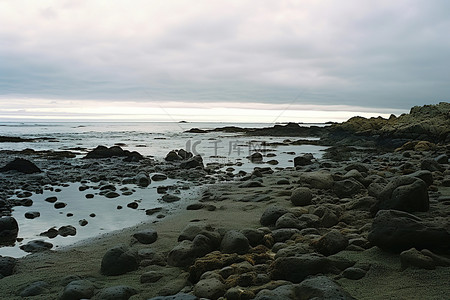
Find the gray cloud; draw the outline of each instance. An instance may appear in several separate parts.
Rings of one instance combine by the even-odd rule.
[[[0,97],[32,97],[39,98],[155,101],[210,102],[214,101],[313,104],[330,105],[334,104],[407,109],[411,106],[449,100],[450,88],[450,42],[447,35],[450,30],[449,1],[404,1],[281,1],[235,2],[231,1],[205,2],[164,1],[136,1],[128,5],[95,1],[54,1],[52,6],[43,6],[35,2],[19,1],[0,4],[0,18],[4,24],[0,29]]]

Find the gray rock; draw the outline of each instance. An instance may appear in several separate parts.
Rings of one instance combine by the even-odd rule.
[[[293,191],[291,195],[290,200],[294,206],[303,206],[310,205],[312,202],[312,193],[310,189],[306,187],[300,187],[293,190]]]
[[[290,213],[287,213],[278,218],[278,219],[276,222],[275,226],[277,229],[286,228],[291,228],[304,229],[299,225],[301,225],[298,219],[294,214]]]
[[[349,279],[354,280],[358,280],[362,278],[366,275],[367,271],[360,268],[352,267],[345,269],[343,273],[342,272],[343,277]]]
[[[405,269],[409,267],[414,267],[422,269],[426,269],[431,270],[436,268],[436,266],[434,260],[430,257],[425,255],[416,249],[415,248],[411,248],[411,249],[404,251],[400,253],[400,257],[401,265],[402,269]]]
[[[6,245],[13,244],[15,241],[17,237],[19,229],[18,224],[15,218],[8,216],[4,217],[0,217],[0,245]]]
[[[440,155],[434,159],[434,160],[440,164],[448,164],[449,160],[447,155],[446,154],[442,154]]]
[[[262,162],[263,160],[263,155],[261,153],[257,152],[254,153],[247,157],[251,162]]]
[[[103,289],[98,292],[93,299],[106,300],[127,300],[132,296],[139,293],[138,292],[137,290],[129,286],[121,285],[117,286],[114,286],[106,288]]]
[[[417,171],[408,175],[408,176],[415,177],[421,179],[429,186],[433,184],[433,176],[431,172],[427,170],[420,170],[418,171]]]
[[[120,194],[114,191],[110,191],[106,193],[105,196],[107,198],[116,198],[120,196]]]
[[[49,285],[47,282],[43,281],[37,281],[35,282],[34,282],[29,285],[20,292],[20,296],[23,297],[27,297],[40,295],[45,293],[48,291]]]
[[[4,277],[12,275],[14,273],[17,261],[15,258],[10,257],[6,257],[0,256],[0,277]]]
[[[378,196],[378,202],[372,211],[385,210],[389,209],[405,211],[406,212],[425,211],[429,211],[429,199],[426,182],[418,178],[409,176],[400,176],[389,183]]]
[[[315,250],[321,254],[327,256],[335,254],[345,249],[348,245],[348,240],[343,234],[336,230],[332,230],[313,243]]]
[[[312,160],[314,157],[310,154],[304,154],[306,155],[299,156],[294,158],[294,167],[300,166],[304,166],[312,164]]]
[[[135,176],[135,181],[138,186],[143,187],[147,187],[151,182],[151,180],[148,174],[141,172]]]
[[[180,165],[181,168],[186,169],[202,168],[202,169],[204,168],[203,161],[202,157],[199,155],[197,155],[191,158],[186,161],[182,162]]]
[[[175,202],[180,200],[181,198],[175,195],[169,194],[165,194],[164,196],[163,194],[162,200],[165,202],[170,203]]]
[[[227,231],[223,238],[221,243],[220,248],[223,253],[231,253],[244,254],[248,252],[249,248],[250,248],[248,239],[241,232],[233,230],[228,230],[230,231]]]
[[[265,210],[260,219],[260,221],[261,225],[266,226],[271,226],[275,225],[275,224],[278,219],[278,218],[287,213],[288,213],[288,210],[282,207],[276,206],[270,206]]]
[[[53,246],[53,244],[46,242],[42,240],[33,240],[24,245],[20,246],[20,249],[26,252],[30,253],[34,253],[39,252],[46,251],[52,248]]]
[[[438,162],[436,160],[430,159],[424,159],[421,163],[421,169],[423,170],[427,170],[431,172],[438,171],[442,172],[444,171],[444,167]]]
[[[449,244],[446,242],[450,240],[450,234],[444,228],[428,224],[421,219],[415,216],[405,212],[393,210],[380,210],[375,217],[370,231],[368,237],[370,243],[388,251],[399,252],[412,248],[423,249],[442,249],[449,252]]]
[[[141,275],[140,280],[141,283],[154,283],[160,280],[163,276],[163,274],[159,272],[154,271],[150,271]]]
[[[366,190],[365,186],[354,178],[344,180],[335,182],[333,188],[336,195],[340,198],[352,197],[353,196]]]
[[[4,167],[0,168],[0,172],[15,171],[20,172],[25,174],[29,174],[38,173],[42,172],[34,163],[28,160],[20,158],[16,158],[11,162],[4,166]]]
[[[277,229],[272,231],[272,236],[274,240],[274,242],[283,242],[289,239],[295,234],[299,233],[301,231],[295,228],[283,228],[281,229]]]
[[[154,243],[157,239],[158,236],[156,231],[151,229],[150,230],[142,231],[133,234],[133,237],[136,238],[139,243],[146,244],[150,244]]]
[[[275,280],[287,280],[296,283],[302,282],[307,276],[313,275],[321,273],[326,273],[329,269],[329,260],[325,257],[321,255],[313,254],[303,254],[298,256],[292,257],[283,257],[277,258],[274,262],[271,267],[271,278]]]
[[[316,171],[314,172],[309,172],[300,174],[300,180],[308,184],[313,188],[322,189],[331,189],[333,186],[334,181],[332,176],[330,172],[324,171]]]
[[[40,212],[36,211],[29,211],[31,212],[26,212],[25,214],[25,218],[30,219],[34,219],[40,216]]]
[[[265,234],[262,230],[251,228],[246,228],[242,230],[241,229],[242,234],[247,238],[251,246],[254,247],[262,243]]]
[[[211,278],[207,279],[204,279],[199,281],[194,287],[193,293],[198,297],[203,298],[205,298],[215,300],[224,295],[226,290],[226,285],[219,280],[215,278]]]
[[[67,204],[63,202],[56,202],[55,204],[54,202],[54,207],[55,209],[59,209],[63,208],[67,206]]]
[[[178,161],[183,159],[184,158],[180,156],[176,151],[173,150],[171,151],[166,155],[165,160],[168,161]]]
[[[191,294],[183,293],[178,293],[178,294],[167,296],[160,296],[154,297],[147,300],[198,300],[199,298]]]
[[[167,179],[168,178],[167,175],[159,173],[152,175],[151,180],[156,181],[162,181]]]
[[[191,241],[200,233],[206,228],[205,226],[201,226],[194,224],[190,223],[192,224],[189,224],[183,229],[178,238],[179,243],[180,242],[184,240],[188,240]]]
[[[77,232],[75,227],[71,225],[65,225],[67,226],[63,226],[58,229],[58,233],[59,235],[64,237],[71,236],[75,236]]]
[[[101,273],[108,276],[113,275],[119,275],[124,274],[131,271],[137,270],[138,266],[138,262],[137,255],[125,246],[120,245],[115,247],[108,250],[103,257],[101,264]]]
[[[194,261],[196,257],[197,257],[193,247],[193,242],[188,240],[183,240],[170,251],[168,255],[167,263],[172,266],[179,267],[185,267],[191,265]]]
[[[287,284],[276,288],[272,290],[265,289],[260,291],[253,300],[270,300],[274,299],[281,300],[289,300],[296,299],[294,284]]]
[[[309,299],[332,300],[356,300],[349,293],[342,289],[343,288],[331,279],[325,276],[318,276],[311,278],[307,279],[300,283],[296,288],[296,295],[300,295],[300,298],[295,299]]]
[[[61,296],[59,299],[62,300],[71,300],[90,299],[94,294],[94,286],[91,281],[85,280],[76,280],[71,282],[65,287]]]

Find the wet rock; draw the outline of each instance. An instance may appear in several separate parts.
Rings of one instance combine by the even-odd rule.
[[[332,230],[313,243],[313,246],[317,252],[326,256],[332,255],[337,253],[345,249],[348,245],[348,240],[343,234],[336,230]]]
[[[193,245],[192,241],[187,240],[183,240],[170,251],[168,255],[167,263],[172,266],[179,267],[185,267],[191,265],[197,256],[193,249]]]
[[[168,161],[179,161],[183,159],[176,151],[173,150],[171,151],[166,155],[165,160]]]
[[[50,250],[53,246],[53,244],[46,242],[42,240],[33,240],[24,245],[20,246],[20,249],[24,251],[29,253],[33,253],[45,251]]]
[[[275,225],[275,224],[278,219],[278,218],[287,213],[288,213],[288,210],[282,207],[276,206],[270,206],[265,210],[260,219],[260,221],[261,225],[266,226],[271,226]]]
[[[103,257],[101,264],[101,273],[108,276],[113,275],[119,275],[124,274],[128,272],[136,270],[138,267],[138,262],[137,255],[125,246],[120,245],[115,247],[108,250]]]
[[[275,280],[287,280],[296,283],[302,282],[307,276],[322,273],[326,273],[329,268],[329,261],[325,257],[321,255],[311,254],[303,254],[293,257],[283,257],[277,258],[271,266],[271,278]]]
[[[304,154],[306,155],[299,156],[294,158],[294,167],[300,166],[304,166],[312,164],[312,159],[314,158],[312,154]]]
[[[17,261],[15,258],[10,257],[6,257],[0,256],[0,278],[12,275],[14,273]]]
[[[123,150],[120,146],[104,147],[106,146],[99,146],[92,150],[93,151],[88,152],[84,159],[99,159],[115,157],[125,157],[125,161],[138,161],[144,158],[142,155],[135,151],[131,152],[127,150]]]
[[[141,172],[135,176],[135,181],[138,186],[143,187],[147,187],[151,182],[151,180],[148,174]]]
[[[175,202],[180,200],[181,198],[175,195],[169,194],[165,194],[164,196],[163,194],[162,200],[165,202],[170,203]]]
[[[114,191],[110,191],[106,193],[105,196],[107,198],[116,198],[120,196],[120,194]]]
[[[150,244],[154,243],[157,239],[158,236],[156,231],[149,229],[151,230],[141,231],[134,234],[133,233],[133,237],[137,239],[138,241],[139,242],[143,244]]]
[[[30,219],[34,219],[40,216],[40,212],[34,211],[29,211],[31,212],[26,212],[25,214],[25,218]]]
[[[435,225],[428,224],[418,217],[405,212],[393,210],[382,210],[377,213],[374,219],[371,230],[368,235],[368,239],[370,243],[379,247],[384,250],[396,252],[400,252],[411,248],[424,249],[441,249],[445,251],[450,251],[449,246],[446,241],[450,240],[450,233],[443,228]]]
[[[380,210],[389,210],[387,209],[398,210],[407,212],[424,211],[429,211],[429,199],[426,182],[418,178],[409,176],[400,176],[389,183],[378,196],[378,202],[372,211],[373,212]]]
[[[223,253],[231,253],[244,254],[248,252],[249,248],[249,242],[247,238],[241,232],[233,230],[228,230],[230,231],[227,231],[223,238],[221,243],[220,248]]]
[[[290,213],[286,213],[279,218],[278,219],[275,225],[275,228],[279,229],[284,228],[292,228],[303,229],[299,220],[294,214]]]
[[[299,233],[301,231],[295,228],[283,228],[281,229],[277,229],[272,231],[272,235],[271,233],[274,242],[283,242],[289,239],[295,234]]]
[[[414,267],[422,269],[426,269],[431,270],[436,268],[434,261],[431,257],[425,255],[416,249],[415,248],[411,248],[411,249],[404,251],[400,253],[400,257],[401,265],[402,269],[405,269],[409,267]]]
[[[61,296],[59,299],[62,300],[70,300],[91,299],[94,294],[94,288],[95,290],[93,283],[87,280],[76,280],[71,282],[65,287]]]
[[[55,203],[57,201],[57,197],[56,196],[53,196],[46,198],[45,201],[51,203]]]
[[[247,228],[242,230],[241,229],[242,234],[247,238],[251,246],[254,247],[262,243],[265,233],[261,230],[256,229],[252,228]]]
[[[67,206],[67,204],[63,202],[56,202],[55,204],[54,202],[54,207],[55,209],[59,209],[63,208]]]
[[[300,178],[301,182],[304,182],[308,184],[313,188],[322,189],[331,189],[333,186],[334,181],[332,176],[330,172],[324,171],[315,171],[317,172],[312,172],[304,173],[300,174]]]
[[[86,226],[88,223],[89,222],[85,219],[81,219],[80,221],[79,219],[79,225],[82,226]]]
[[[296,287],[296,294],[301,295],[301,299],[327,299],[332,300],[336,299],[343,300],[356,300],[349,293],[342,289],[343,288],[331,279],[325,276],[318,276],[311,278],[307,279],[300,283],[298,287]]]
[[[25,199],[15,199],[13,203],[14,203],[15,206],[21,206],[28,207],[33,205],[33,201],[32,200],[28,198],[23,198]]]
[[[300,187],[293,190],[293,191],[291,195],[290,200],[294,206],[306,206],[311,204],[312,202],[312,193],[310,189],[306,187]]]
[[[254,153],[247,157],[250,161],[254,163],[258,162],[262,162],[263,160],[263,155],[261,153],[257,152]]]
[[[447,164],[449,163],[449,159],[447,155],[446,154],[442,154],[440,155],[434,159],[434,160],[440,164]]]
[[[70,225],[65,225],[67,226],[63,226],[58,229],[58,233],[59,235],[64,237],[71,236],[75,236],[77,232],[76,228],[74,226]]]
[[[181,163],[180,166],[181,168],[186,169],[190,169],[199,168],[203,169],[204,168],[203,161],[202,157],[199,155],[197,155],[193,157],[188,159],[188,160]]]
[[[37,281],[35,282],[34,282],[29,285],[20,292],[20,296],[23,297],[28,297],[40,295],[45,293],[48,291],[49,285],[47,282],[43,281]]]
[[[18,224],[15,218],[13,217],[7,216],[5,217],[1,217],[0,220],[0,245],[8,245],[14,243],[17,237],[19,229]]]
[[[333,188],[336,195],[340,198],[352,197],[352,196],[362,192],[366,190],[365,186],[355,179],[351,178],[352,179],[348,179],[340,181],[336,181],[334,184]]]
[[[0,172],[15,171],[20,172],[25,174],[29,174],[38,173],[42,172],[35,164],[28,160],[20,158],[16,158],[11,162],[4,166],[4,167],[0,168]]]
[[[164,174],[159,173],[152,175],[151,180],[156,181],[162,181],[167,179],[168,177]]]
[[[137,202],[134,201],[127,204],[128,209],[129,208],[133,209],[137,209],[139,205]]]
[[[48,230],[44,232],[40,233],[40,236],[46,236],[50,238],[54,238],[58,235],[58,231],[57,229],[53,227]]]
[[[210,299],[215,300],[224,295],[226,290],[226,285],[219,280],[215,278],[210,278],[208,279],[204,279],[199,281],[194,287],[193,293],[198,297]]]
[[[105,288],[99,291],[92,299],[105,300],[127,300],[132,296],[139,293],[138,292],[137,290],[129,286],[124,285],[120,285],[118,286],[114,286]]]
[[[358,280],[362,278],[366,275],[367,271],[363,269],[354,267],[350,267],[350,268],[345,269],[342,274],[344,278],[345,278],[353,280]]]

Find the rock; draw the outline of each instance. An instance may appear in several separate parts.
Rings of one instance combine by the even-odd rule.
[[[5,217],[1,217],[0,220],[0,245],[9,245],[14,243],[17,237],[19,229],[18,224],[15,218],[13,217],[7,216]]]
[[[143,187],[147,187],[151,182],[151,180],[148,174],[141,172],[135,176],[135,181],[138,186]]]
[[[313,246],[317,252],[326,256],[332,255],[337,253],[345,249],[348,245],[348,240],[343,234],[336,230],[332,230],[313,243]]]
[[[300,283],[296,289],[296,294],[302,296],[297,299],[314,299],[333,300],[337,299],[342,300],[356,300],[350,294],[342,289],[343,288],[331,279],[325,276],[316,276],[318,277],[309,278]]]
[[[266,226],[271,226],[275,225],[275,224],[278,219],[278,218],[287,213],[288,213],[288,210],[282,207],[276,206],[270,206],[265,210],[260,219],[260,221],[261,225]]]
[[[272,290],[266,289],[261,290],[256,296],[254,299],[257,300],[270,300],[274,299],[281,300],[285,300],[298,299],[298,297],[296,297],[295,290],[295,286],[292,284],[284,284],[284,285],[277,287],[276,288]]]
[[[25,214],[25,218],[30,219],[32,219],[36,218],[40,216],[40,212],[34,211],[29,211],[31,212],[26,212]]]
[[[133,237],[137,239],[138,241],[139,242],[143,244],[150,244],[154,243],[157,239],[158,236],[156,231],[151,229],[150,230],[142,231],[133,234]]]
[[[408,176],[415,177],[421,179],[429,186],[433,184],[433,176],[431,172],[426,170],[420,170],[418,171],[417,171],[408,175]]]
[[[308,184],[313,188],[322,189],[331,189],[333,186],[334,181],[332,176],[330,172],[326,171],[316,171],[314,172],[309,172],[300,174],[300,180]]]
[[[312,202],[312,193],[310,189],[306,187],[300,187],[293,190],[293,191],[291,195],[290,200],[294,206],[306,206],[311,204]]]
[[[219,280],[215,278],[210,278],[208,279],[204,279],[199,281],[194,287],[193,293],[198,297],[214,300],[215,300],[224,295],[226,290],[226,285]]]
[[[48,230],[44,232],[40,233],[40,236],[46,236],[50,238],[54,238],[58,235],[58,231],[57,229],[53,227]]]
[[[61,296],[59,299],[62,300],[71,300],[90,299],[94,294],[94,286],[91,281],[85,280],[76,280],[71,282],[65,287]]]
[[[238,186],[241,188],[247,188],[260,187],[264,187],[264,186],[260,181],[252,180],[250,181],[248,181]]]
[[[449,162],[448,156],[446,154],[442,154],[440,155],[434,159],[434,160],[440,164],[448,164]]]
[[[342,274],[344,278],[350,279],[353,280],[358,280],[362,278],[366,275],[367,271],[360,268],[352,267],[345,269]]]
[[[340,198],[352,197],[353,196],[366,190],[365,186],[355,179],[353,178],[335,182],[333,188],[336,195]]]
[[[165,160],[168,161],[179,161],[183,159],[181,156],[179,156],[177,152],[173,150],[171,151],[166,155]]]
[[[327,272],[329,268],[329,260],[325,257],[321,255],[313,254],[304,254],[293,257],[282,257],[278,258],[274,261],[270,267],[271,271],[271,278],[274,280],[287,280],[296,283],[302,282],[308,276]]]
[[[444,167],[439,163],[435,160],[431,159],[424,159],[421,163],[421,169],[423,170],[427,170],[431,172],[438,171],[442,172],[444,171]]]
[[[274,242],[283,242],[289,239],[295,234],[299,233],[301,231],[295,228],[280,228],[282,229],[277,229],[272,231],[272,235]]]
[[[262,243],[265,233],[261,230],[256,229],[252,228],[246,228],[242,230],[241,229],[242,234],[248,239],[249,243],[252,247],[254,247]]]
[[[254,163],[261,162],[263,161],[263,155],[261,153],[257,152],[254,153],[247,157],[250,161]]]
[[[140,280],[141,283],[154,283],[160,280],[163,276],[163,274],[155,271],[150,271],[141,275]]]
[[[6,257],[0,256],[0,278],[12,275],[14,273],[17,261],[15,258],[10,257]]]
[[[232,253],[243,254],[247,253],[250,247],[249,246],[249,242],[247,238],[241,232],[233,230],[228,230],[230,231],[227,231],[223,238],[221,243],[220,248],[223,253]]]
[[[411,248],[411,249],[404,251],[400,253],[400,257],[401,265],[402,269],[405,269],[409,267],[414,267],[422,269],[426,269],[431,270],[436,268],[434,261],[431,257],[425,255],[416,249],[415,248]]]
[[[115,275],[119,275],[124,274],[131,271],[137,270],[138,264],[137,255],[126,247],[120,245],[115,247],[108,250],[103,257],[101,264],[101,273],[108,276]]]
[[[170,194],[166,194],[162,196],[162,200],[165,202],[170,203],[175,202],[180,200],[181,198],[175,195]]]
[[[46,198],[45,201],[51,203],[55,203],[57,201],[57,197],[53,196]]]
[[[367,173],[369,170],[366,164],[360,163],[353,163],[346,166],[345,169],[347,171],[355,170],[361,173]]]
[[[115,157],[125,157],[125,161],[131,162],[132,161],[138,161],[144,158],[143,157],[142,155],[135,151],[131,152],[127,150],[123,150],[120,146],[113,146],[109,148],[104,146],[99,146],[92,150],[93,151],[88,152],[84,159],[99,159]]]
[[[134,201],[127,204],[128,209],[129,208],[133,209],[137,209],[139,205],[137,202]]]
[[[76,228],[75,227],[71,225],[66,225],[68,226],[63,226],[58,229],[58,233],[59,235],[64,237],[71,236],[75,236],[77,232]]]
[[[275,228],[279,229],[284,228],[292,228],[303,229],[303,227],[299,220],[294,214],[290,213],[287,213],[278,218],[276,224],[275,223]]]
[[[54,202],[54,207],[55,209],[59,209],[63,208],[67,206],[67,204],[63,202],[56,202],[55,204]]]
[[[43,281],[37,281],[35,282],[34,282],[29,285],[20,292],[20,296],[23,297],[28,297],[40,295],[45,293],[48,291],[49,285],[47,282]]]
[[[434,253],[427,249],[423,249],[422,251],[421,249],[421,253],[428,257],[432,258],[436,266],[450,267],[450,258],[434,254]]]
[[[164,174],[159,173],[152,175],[151,180],[156,181],[162,181],[167,179],[168,177]]]
[[[40,173],[42,172],[35,164],[28,160],[20,158],[16,158],[11,162],[4,166],[4,167],[0,168],[0,172],[15,171],[17,171],[26,174]]]
[[[82,226],[86,226],[88,223],[89,222],[85,219],[81,219],[80,221],[79,219],[79,225]]]
[[[193,245],[192,241],[187,240],[183,240],[170,251],[168,255],[167,262],[169,265],[177,267],[185,267],[191,265],[195,259],[196,258],[197,258],[195,251],[194,253]]]
[[[450,233],[443,228],[428,224],[421,219],[415,216],[405,212],[393,210],[380,210],[375,217],[373,221],[371,231],[369,232],[368,239],[370,243],[377,246],[386,251],[400,252],[411,248],[424,249],[441,249],[449,251],[449,245],[445,241],[450,240]]]
[[[421,179],[409,176],[400,176],[389,183],[378,196],[378,202],[372,210],[373,213],[379,210],[386,210],[390,209],[408,212],[423,211],[429,211],[429,198],[426,183]]]
[[[137,290],[129,286],[124,285],[120,285],[118,286],[114,286],[105,288],[99,291],[92,299],[107,300],[127,300],[132,296],[139,293],[138,292]]]
[[[20,246],[20,249],[26,252],[30,253],[34,253],[39,252],[46,251],[52,248],[53,246],[53,244],[46,242],[42,240],[33,240],[24,245]]]
[[[199,298],[193,295],[184,293],[178,293],[178,294],[167,296],[160,296],[154,297],[147,300],[198,300]]]
[[[312,160],[314,157],[310,154],[304,154],[306,155],[295,157],[294,160],[294,167],[300,166],[304,166],[312,164]]]
[[[199,155],[197,155],[185,161],[180,164],[180,167],[184,169],[193,169],[198,167],[203,169],[204,168],[203,161],[202,157]]]

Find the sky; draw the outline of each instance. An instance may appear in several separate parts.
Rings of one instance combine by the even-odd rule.
[[[450,101],[450,1],[444,0],[376,0],[344,0],[340,1],[304,0],[293,1],[273,0],[194,0],[137,0],[129,1],[107,0],[0,0],[0,121],[57,120],[219,121],[256,122],[301,122],[342,121],[354,115],[387,117],[392,113],[397,115],[408,111],[413,106]]]

